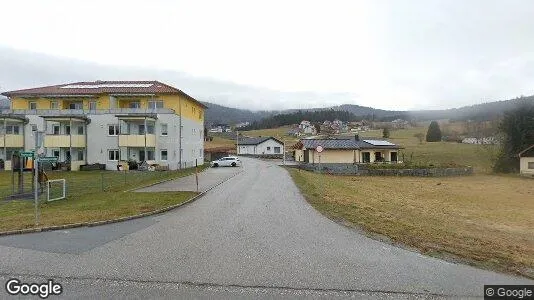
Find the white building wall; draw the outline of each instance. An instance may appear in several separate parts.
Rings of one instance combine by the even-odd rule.
[[[105,164],[107,170],[117,170],[118,161],[109,161],[108,150],[120,150],[121,160],[127,160],[127,147],[118,147],[118,135],[109,136],[108,125],[119,124],[119,121],[115,114],[91,114],[86,116],[91,120],[87,127],[87,152],[86,159],[88,164],[98,163]],[[159,114],[155,124],[156,145],[155,148],[155,160],[152,162],[162,165],[168,165],[171,170],[180,169],[180,116],[173,114]],[[195,166],[195,162],[203,165],[204,141],[204,123],[183,118],[182,121],[182,132],[181,136],[182,142],[182,168]],[[35,138],[31,130],[32,124],[37,125],[38,131],[45,131],[45,120],[38,115],[25,115],[30,120],[24,127],[24,151],[33,150],[35,146],[34,141]],[[161,160],[161,150],[167,150],[167,160]],[[167,124],[167,136],[162,135],[162,128],[161,124]],[[46,156],[52,156],[52,149],[46,149]],[[75,155],[77,149],[73,149],[72,155]],[[47,131],[51,131],[49,127]]]
[[[272,139],[265,141],[257,145],[240,145],[239,148],[239,153],[237,154],[249,155],[253,155],[276,154],[280,154],[284,153],[283,144],[276,141]],[[280,148],[280,152],[276,153],[274,147],[278,147]]]

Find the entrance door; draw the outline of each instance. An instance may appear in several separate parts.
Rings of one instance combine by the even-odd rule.
[[[304,161],[305,163],[309,163],[309,150],[304,150]]]
[[[391,161],[393,162],[397,162],[398,158],[397,156],[397,152],[391,152]]]
[[[139,153],[139,161],[141,162],[145,161],[145,152],[144,150],[140,150]]]

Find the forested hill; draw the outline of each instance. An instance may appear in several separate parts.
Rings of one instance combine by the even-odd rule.
[[[286,125],[297,124],[304,120],[314,123],[322,122],[326,120],[330,120],[332,121],[336,119],[346,122],[358,119],[355,115],[347,111],[328,109],[329,110],[309,111],[300,111],[289,113],[275,115],[264,119],[260,121],[255,121],[245,129],[248,130],[270,128],[280,127]]]

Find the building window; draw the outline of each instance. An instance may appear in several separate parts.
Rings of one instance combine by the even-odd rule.
[[[129,108],[132,108],[137,109],[141,107],[140,103],[139,101],[135,101],[133,102],[129,102]]]
[[[365,163],[369,163],[370,161],[370,152],[362,152],[362,162]]]
[[[90,101],[89,104],[89,110],[93,111],[97,109],[97,102],[95,101]]]
[[[161,150],[161,159],[162,161],[166,161],[168,156],[168,154],[167,150]]]
[[[58,101],[50,101],[50,109],[57,109],[59,108],[58,103]]]
[[[155,160],[155,152],[152,150],[147,150],[147,160]]]
[[[274,153],[280,153],[281,148],[279,147],[274,147]]]
[[[60,150],[58,149],[54,149],[52,152],[52,156],[57,157],[59,160],[60,154]]]
[[[113,125],[108,125],[108,135],[111,136],[117,136],[119,133],[119,125],[117,124],[111,124]]]
[[[7,125],[6,128],[6,134],[20,135],[20,130],[18,125]]]
[[[119,157],[119,150],[111,149],[113,150],[108,150],[108,160],[111,161],[118,161]]]
[[[77,130],[77,134],[79,135],[83,135],[84,133],[84,126],[78,126]]]
[[[154,134],[155,132],[155,126],[153,125],[147,125],[147,134]]]
[[[37,108],[37,103],[34,101],[30,102],[29,103],[29,109],[32,110],[36,110]]]
[[[270,151],[271,149],[271,147],[267,147],[267,151]]]
[[[163,101],[159,100],[155,101],[148,101],[148,108],[150,109],[154,109],[163,108]]]
[[[163,136],[167,136],[168,134],[168,125],[166,124],[161,124],[161,135]]]
[[[534,169],[534,162],[528,162],[528,169]]]
[[[71,131],[70,132],[70,128],[71,130],[70,125],[66,125],[65,128],[65,133],[66,135],[70,135]]]
[[[59,135],[60,133],[60,125],[58,124],[54,124],[53,127],[53,135]]]
[[[140,124],[138,127],[138,134],[140,135],[144,135],[145,133],[145,128],[144,124]]]
[[[36,124],[31,124],[31,129],[32,133],[36,132],[38,129]]]
[[[69,109],[83,109],[83,102],[72,102],[70,103],[69,104]]]
[[[78,150],[77,153],[77,160],[79,161],[83,161],[84,159],[84,151],[82,150]]]

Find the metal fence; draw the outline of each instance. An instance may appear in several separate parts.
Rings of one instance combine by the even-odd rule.
[[[48,179],[66,179],[66,193],[67,199],[83,195],[93,194],[103,192],[114,192],[127,190],[137,188],[164,180],[176,178],[195,173],[195,168],[189,168],[185,169],[172,171],[99,171],[101,170],[72,172],[66,171],[46,171]],[[11,195],[18,193],[18,176],[15,172],[15,190],[13,187],[12,172],[8,171],[0,172],[0,199],[5,200],[10,200]],[[23,172],[23,191],[27,194],[31,194],[33,189],[32,177],[32,172]],[[46,190],[44,185],[41,197],[46,198]],[[199,171],[205,166],[199,165],[198,169]],[[31,196],[28,200],[34,199]]]

